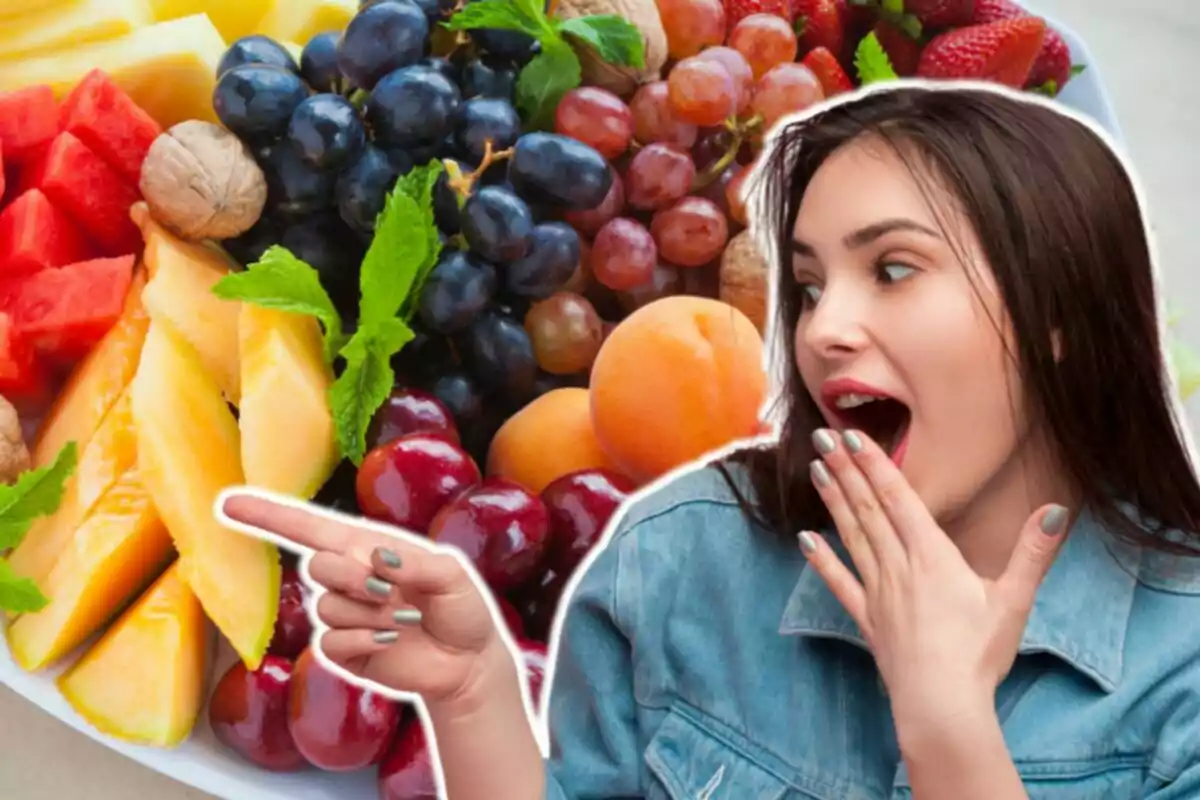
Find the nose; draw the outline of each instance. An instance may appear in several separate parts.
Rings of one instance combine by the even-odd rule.
[[[830,282],[815,306],[802,316],[798,324],[803,343],[817,355],[823,358],[843,357],[860,352],[868,346],[865,314],[868,305],[857,297],[853,290],[844,286],[836,287]]]

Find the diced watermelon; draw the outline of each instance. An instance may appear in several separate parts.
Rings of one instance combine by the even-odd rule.
[[[121,315],[132,280],[135,256],[128,255],[115,258],[97,259],[37,273],[21,282],[15,296],[10,303],[15,328],[19,337],[33,345],[36,350],[57,362],[70,362],[82,357],[103,337]]]
[[[29,182],[44,193],[56,206],[67,213],[99,247],[103,255],[115,257],[139,252],[142,246],[141,233],[128,214],[130,207],[141,198],[138,190],[72,134],[64,132],[56,137]]]
[[[39,189],[31,189],[18,197],[0,213],[0,274],[6,277],[30,274],[46,268],[59,267],[87,260],[95,255],[93,247],[72,219],[52,204]]]
[[[152,143],[162,131],[161,126],[104,72],[97,68],[88,73],[63,101],[61,121],[61,129],[72,134],[126,178],[135,187],[140,181],[141,166]]]
[[[14,405],[20,414],[35,408],[48,398],[50,387],[50,373],[39,360],[33,349],[17,335],[14,323],[9,314],[0,312],[0,393]]]
[[[36,85],[0,94],[0,140],[3,144],[6,159],[18,163],[22,162],[27,154],[52,140],[59,132],[59,107],[51,87],[47,85]]]
[[[4,201],[7,184],[3,153],[3,141],[0,139],[0,208],[4,208]],[[0,245],[4,242],[0,237]]]

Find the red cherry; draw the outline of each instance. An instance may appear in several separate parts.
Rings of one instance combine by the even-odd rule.
[[[281,772],[297,770],[307,765],[290,732],[288,722],[288,705],[294,669],[292,661],[279,656],[267,655],[257,670],[249,672],[242,661],[235,662],[218,682],[208,704],[210,726],[219,742],[248,761],[266,770]]]
[[[368,447],[373,449],[400,437],[414,433],[440,433],[457,444],[460,438],[453,416],[447,407],[435,396],[422,390],[410,388],[399,388],[392,392],[375,414],[367,434]]]
[[[380,766],[378,778],[379,800],[438,800],[436,779],[431,756],[420,718],[413,716],[405,722],[390,751]]]
[[[295,566],[288,565],[283,568],[278,611],[273,638],[269,648],[270,653],[294,660],[310,645],[313,631],[312,623],[304,607],[309,591],[304,585]]]
[[[425,533],[438,510],[453,497],[481,480],[481,473],[476,463],[460,446],[448,440],[444,434],[417,433],[400,437],[369,452],[358,470],[356,481],[356,491],[358,504],[364,515],[419,533]]]
[[[570,576],[595,545],[618,507],[637,487],[632,481],[611,471],[600,469],[588,469],[564,475],[547,485],[540,495],[550,514],[550,540],[546,561],[547,566],[561,575]]]

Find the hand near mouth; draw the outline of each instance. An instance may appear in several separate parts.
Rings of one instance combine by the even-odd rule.
[[[1064,507],[1050,504],[1037,509],[1025,524],[1005,572],[994,581],[978,577],[886,453],[861,431],[846,431],[839,441],[834,432],[822,428],[812,436],[821,458],[811,463],[811,476],[858,571],[860,582],[823,538],[806,530],[799,535],[802,551],[865,635],[890,698],[902,750],[929,737],[960,736],[963,717],[994,714],[994,692],[1012,666],[1038,587],[1056,555],[1069,519]]]

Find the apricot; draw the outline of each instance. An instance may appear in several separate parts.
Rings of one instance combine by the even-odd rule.
[[[767,377],[763,363],[763,340],[754,323],[742,312],[727,303],[705,297],[679,295],[662,298],[640,308],[618,324],[605,341],[593,365],[590,384],[592,426],[600,446],[621,472],[643,483],[740,439],[755,436],[760,430],[760,409],[766,397]]]
[[[564,387],[549,391],[531,402],[507,420],[494,435],[486,460],[486,473],[490,476],[500,476],[516,482],[535,494],[539,494],[549,483],[566,474],[585,469],[605,468],[622,473],[602,449],[594,433],[588,390],[576,387]]]

